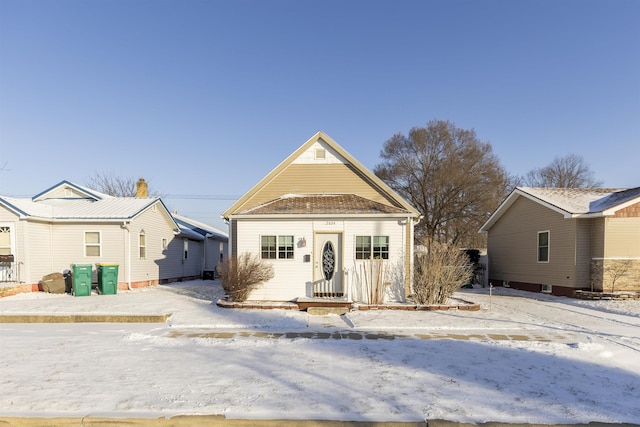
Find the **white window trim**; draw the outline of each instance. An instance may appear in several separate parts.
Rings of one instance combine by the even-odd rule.
[[[359,234],[353,236],[354,248],[354,253],[353,251],[354,260],[359,261],[363,261],[381,259],[387,262],[391,257],[391,235],[371,235]],[[357,258],[357,237],[370,237],[370,246],[369,250],[370,256],[369,258]],[[387,238],[387,258],[375,258],[374,253],[374,239],[377,237],[383,237]]]
[[[83,245],[84,253],[84,257],[87,258],[94,258],[101,257],[103,252],[102,249],[102,243],[103,241],[101,233],[102,234],[100,230],[84,230],[83,233],[84,247]],[[86,238],[87,233],[98,233],[98,238],[99,242],[97,245],[93,243],[87,243]],[[93,247],[97,246],[99,249],[99,255],[87,255],[87,247],[90,247],[89,246]]]
[[[142,260],[145,259],[146,259],[146,251],[147,247],[146,240],[146,234],[144,231],[140,231],[138,235],[138,258]],[[140,256],[140,253],[142,248],[144,248],[145,257]],[[141,237],[144,236],[145,236],[145,244],[143,245],[141,241]]]
[[[296,240],[295,235],[287,234],[265,234],[259,236],[259,255],[261,259],[269,261],[294,261],[296,258]],[[293,256],[290,258],[281,258],[279,249],[280,237],[293,237]],[[275,237],[275,258],[262,258],[262,238],[265,237]]]
[[[542,231],[538,231],[536,237],[536,255],[537,263],[549,264],[551,256],[550,255],[550,231],[548,230],[544,230]],[[539,238],[540,234],[544,234],[542,233],[547,233],[548,237],[547,238],[547,259],[546,261],[542,261],[541,262],[539,254],[540,246],[539,242],[540,242]]]
[[[168,239],[166,238],[161,238],[161,250],[164,251],[168,249]]]
[[[541,287],[541,292],[544,293],[552,293],[552,285],[548,285],[542,284]]]

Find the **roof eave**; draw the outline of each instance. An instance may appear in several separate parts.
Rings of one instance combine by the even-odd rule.
[[[346,218],[350,219],[357,218],[400,218],[404,219],[409,218],[417,218],[420,216],[407,213],[377,213],[355,214],[343,214],[339,213],[331,214],[326,214],[240,214],[230,215],[226,220],[247,219],[313,219],[317,218],[322,219],[332,218],[330,219]]]

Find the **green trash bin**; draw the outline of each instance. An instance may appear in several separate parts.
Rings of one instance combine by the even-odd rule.
[[[96,264],[97,268],[98,286],[98,290],[100,294],[116,294],[118,285],[118,264]]]
[[[74,296],[91,296],[92,278],[92,265],[76,264],[72,264],[73,275],[72,288]]]

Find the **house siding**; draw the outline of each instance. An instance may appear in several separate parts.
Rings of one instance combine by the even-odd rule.
[[[185,277],[185,271],[189,276],[200,272],[192,273],[192,268],[194,264],[200,265],[199,252],[195,249],[197,245],[192,243],[189,247],[189,259],[183,260],[183,239],[175,235],[173,225],[165,212],[159,209],[150,208],[138,216],[129,226],[130,234],[131,274],[132,282],[151,282],[152,284],[172,279]],[[146,259],[139,259],[139,233],[144,230],[146,238]],[[164,237],[168,240],[168,247],[166,251],[162,250],[161,242]]]
[[[260,235],[294,235],[294,258],[283,260],[265,260],[274,267],[274,278],[258,287],[249,297],[250,300],[290,301],[300,297],[313,296],[314,266],[314,238],[321,233],[338,233],[342,235],[343,289],[349,297],[359,297],[359,279],[366,261],[355,260],[355,236],[362,235],[389,236],[389,260],[385,261],[388,271],[388,281],[393,283],[388,292],[388,300],[402,299],[404,295],[404,274],[397,275],[398,265],[401,271],[404,260],[402,255],[406,241],[404,224],[399,224],[397,220],[344,220],[337,218],[333,220],[307,220],[303,219],[263,220],[251,220],[233,221],[238,237],[236,245],[237,254],[249,252],[260,256]],[[306,246],[300,246],[302,237],[306,242]],[[309,256],[307,261],[305,255]]]
[[[640,203],[637,203],[622,209],[618,210],[614,215],[615,218],[640,218]]]
[[[524,197],[519,197],[510,208],[493,226],[489,231],[488,240],[488,249],[490,256],[490,280],[500,284],[505,281],[523,284],[529,290],[540,290],[542,285],[548,285],[573,288],[578,286],[576,239],[577,226],[575,219],[566,219],[560,214]],[[541,231],[550,231],[549,263],[537,263],[537,234]]]
[[[595,218],[591,220],[591,258],[604,258],[605,248],[604,240],[605,234],[605,218]]]
[[[604,224],[604,255],[601,263],[602,289],[606,291],[640,291],[640,217],[636,216],[640,205],[637,204],[627,208],[625,214],[605,219]],[[613,281],[616,270],[623,271],[615,281]]]
[[[640,258],[640,217],[614,217],[605,219],[605,243],[604,258]]]
[[[591,260],[592,246],[591,248],[592,240],[591,233],[593,228],[592,224],[593,220],[589,219],[573,220],[576,225],[576,287],[583,288],[587,288],[590,286],[591,272]]]
[[[290,165],[280,173],[266,186],[247,200],[243,205],[238,207],[237,212],[251,208],[276,199],[286,194],[355,194],[368,199],[391,206],[399,207],[380,192],[367,181],[362,176],[354,167],[348,164],[337,163],[321,164],[294,164]]]

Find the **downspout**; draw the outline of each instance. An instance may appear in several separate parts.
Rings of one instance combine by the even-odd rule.
[[[129,222],[124,221],[122,227],[126,235],[126,239],[123,239],[125,247],[124,250],[126,267],[127,275],[126,281],[128,290],[132,290],[131,281],[131,261],[130,238],[130,231],[128,226]]]

